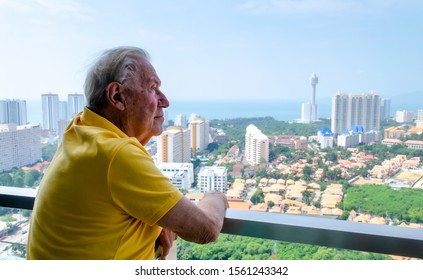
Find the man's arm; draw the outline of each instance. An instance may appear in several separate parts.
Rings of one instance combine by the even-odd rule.
[[[202,200],[196,205],[185,197],[182,197],[179,202],[160,219],[157,224],[162,227],[169,229],[185,240],[201,244],[205,244],[217,240],[223,225],[225,212],[228,207],[226,196],[222,193],[217,191],[211,191],[213,192],[206,193]]]

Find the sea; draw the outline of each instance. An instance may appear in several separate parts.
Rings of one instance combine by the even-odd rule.
[[[218,119],[248,118],[259,117],[272,117],[277,120],[291,122],[297,122],[301,117],[301,106],[304,100],[285,100],[282,99],[278,100],[170,100],[170,106],[166,109],[168,120],[174,120],[177,115],[181,114],[185,115],[188,119],[191,114],[195,114],[209,120]],[[397,110],[408,110],[416,113],[418,109],[423,109],[423,102],[419,101],[423,94],[416,98],[391,98],[391,117],[394,117]],[[27,100],[27,113],[28,122],[32,124],[42,124],[42,111],[41,100]],[[316,99],[319,118],[331,118],[331,98]]]
[[[272,117],[277,120],[286,121],[295,121],[301,118],[301,102],[290,100],[188,100],[170,100],[170,106],[166,109],[168,120],[174,120],[176,116],[180,114],[185,115],[188,120],[191,114],[195,114],[209,120],[218,119],[248,118],[259,117]],[[42,124],[42,112],[41,101],[35,101],[27,100],[27,113],[28,122],[32,124]],[[326,104],[318,104],[320,113],[319,117],[330,117],[330,103]]]

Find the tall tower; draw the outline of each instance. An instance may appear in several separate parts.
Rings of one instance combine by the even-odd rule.
[[[85,96],[86,95],[74,93],[76,94],[68,94],[68,116],[69,118],[73,118],[75,116],[80,112],[84,110],[83,109],[86,104],[86,101]]]
[[[15,99],[11,100],[7,99],[8,100],[0,100],[0,123],[13,123],[17,125],[26,125],[27,123],[27,116],[26,101],[24,100]]]
[[[169,126],[157,139],[157,161],[159,164],[164,163],[190,163],[191,156],[190,143],[191,138],[189,129],[178,126]]]
[[[380,96],[372,92],[369,94],[347,94],[338,92],[332,99],[332,124],[331,131],[338,134],[350,129],[353,126],[362,126],[365,131],[379,130],[380,126]]]
[[[314,72],[311,77],[312,93],[311,112],[311,121],[313,122],[318,120],[317,108],[316,99],[316,86],[318,82],[318,77],[317,77]]]
[[[42,103],[43,125],[43,129],[49,130],[52,131],[57,131],[58,129],[59,113],[59,98],[58,94],[55,94],[49,93],[47,94],[43,94],[41,95],[42,99]]]
[[[210,142],[209,123],[209,121],[203,118],[197,118],[191,121],[190,120],[189,126],[191,133],[191,148],[194,152],[194,153],[198,151],[203,151],[208,148],[207,147]]]
[[[245,156],[247,160],[250,164],[255,165],[265,162],[269,162],[269,138],[265,135],[256,127],[251,123],[246,129],[245,152]]]

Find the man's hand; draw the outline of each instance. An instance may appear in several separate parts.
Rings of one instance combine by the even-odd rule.
[[[169,253],[170,249],[172,246],[174,241],[178,238],[177,234],[176,234],[170,230],[165,228],[163,228],[157,240],[156,241],[156,252],[160,246],[162,251],[160,257],[162,259],[164,259]]]

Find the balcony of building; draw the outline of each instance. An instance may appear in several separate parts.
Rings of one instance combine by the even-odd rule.
[[[228,209],[223,228],[221,233],[261,238],[273,240],[307,244],[377,253],[414,258],[423,258],[423,230],[419,229],[395,226],[360,223],[309,216],[282,214]],[[5,207],[32,210],[36,193],[36,189],[26,189],[10,187],[0,187],[0,207]],[[19,241],[4,241],[0,242],[19,243]],[[25,240],[20,240],[21,244],[25,244]],[[21,232],[26,230],[20,228]]]

